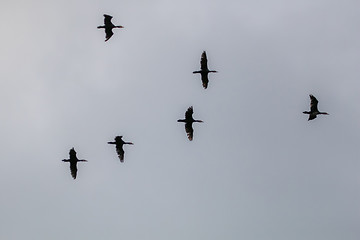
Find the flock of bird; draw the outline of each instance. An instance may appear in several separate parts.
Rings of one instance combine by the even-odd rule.
[[[202,52],[200,64],[201,65],[200,70],[192,72],[193,74],[200,73],[203,87],[207,89],[209,81],[208,76],[209,73],[215,73],[218,71],[210,70],[208,68],[207,61],[207,56],[205,51]],[[194,131],[192,125],[194,122],[198,122],[202,123],[202,120],[195,120],[192,115],[193,115],[193,106],[190,106],[185,113],[185,119],[180,119],[176,122],[185,122],[185,131],[189,140],[192,141],[193,139],[193,133]],[[309,115],[308,121],[315,119],[319,115],[330,115],[325,112],[320,112],[318,109],[318,100],[314,96],[310,94],[310,111],[304,111],[303,113]],[[105,37],[105,42],[111,38],[113,34],[113,28],[125,28],[122,26],[116,26],[111,22],[112,16],[104,14],[104,25],[96,27],[99,29],[104,28],[106,36]],[[87,162],[87,160],[79,160],[76,155],[76,152],[73,147],[69,152],[69,159],[61,160],[65,162],[70,162],[70,169],[72,177],[76,180],[77,172],[77,162]],[[122,136],[116,136],[113,142],[108,142],[108,144],[114,144],[116,149],[117,154],[120,160],[120,162],[124,162],[124,154],[123,145],[127,144],[132,145],[134,144],[131,142],[126,142],[122,140]]]

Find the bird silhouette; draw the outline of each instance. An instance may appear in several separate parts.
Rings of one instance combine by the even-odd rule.
[[[66,162],[70,162],[70,168],[71,174],[74,180],[77,176],[77,162],[87,162],[87,160],[79,160],[76,155],[76,152],[73,147],[69,152],[70,157],[71,158],[62,160],[62,161]]]
[[[108,142],[108,144],[115,144],[116,149],[118,156],[120,160],[120,162],[124,162],[124,154],[123,145],[126,144],[133,145],[133,143],[131,142],[126,142],[122,140],[122,136],[116,136],[114,140],[116,141],[114,142]]]
[[[310,111],[306,111],[302,112],[305,114],[309,114],[308,122],[310,120],[316,119],[315,118],[320,114],[325,115],[329,115],[328,113],[324,112],[320,112],[318,109],[317,104],[318,106],[318,101],[314,96],[310,94],[310,96],[309,94],[311,100],[310,107]]]
[[[179,122],[184,122],[185,124],[185,130],[187,134],[189,140],[192,141],[193,139],[193,133],[194,131],[192,126],[193,122],[204,122],[201,120],[197,120],[193,119],[192,114],[193,116],[193,106],[190,106],[185,113],[185,119],[180,119],[176,121]]]
[[[96,28],[104,28],[105,30],[106,35],[105,42],[109,40],[112,37],[113,33],[112,29],[115,28],[125,28],[122,26],[116,26],[111,22],[112,16],[104,14],[104,26],[99,26]]]
[[[201,70],[192,72],[195,74],[195,73],[199,73],[201,74],[201,78],[203,86],[206,89],[208,86],[209,79],[208,78],[208,73],[212,72],[215,73],[218,71],[210,70],[208,69],[207,62],[207,58],[206,53],[204,50],[201,56],[201,60],[200,62],[201,66]]]

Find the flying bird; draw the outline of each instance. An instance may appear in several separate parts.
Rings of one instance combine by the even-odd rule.
[[[87,160],[79,160],[76,155],[76,152],[73,147],[69,152],[70,157],[71,158],[62,160],[62,161],[66,162],[70,162],[70,168],[71,174],[74,179],[76,179],[77,173],[77,162],[87,162]]]
[[[192,72],[195,74],[195,73],[199,73],[201,74],[201,78],[203,86],[206,89],[208,85],[209,80],[208,77],[208,73],[212,72],[215,73],[218,71],[210,70],[208,69],[207,62],[207,58],[206,53],[204,50],[201,56],[201,60],[200,62],[201,66],[201,70]]]
[[[115,144],[116,149],[118,156],[120,160],[120,162],[124,162],[124,154],[123,145],[126,144],[133,145],[133,143],[131,142],[126,142],[122,140],[122,136],[116,136],[114,140],[116,141],[114,142],[108,142],[108,144]]]
[[[180,119],[176,121],[179,122],[184,122],[185,124],[185,130],[187,134],[189,140],[192,141],[193,139],[193,133],[194,131],[192,126],[193,122],[204,122],[201,120],[197,120],[193,119],[192,114],[193,116],[193,108],[194,107],[190,106],[185,113],[185,119]]]
[[[309,114],[308,122],[310,120],[316,119],[315,118],[320,114],[325,115],[329,115],[328,113],[324,112],[320,112],[318,109],[317,104],[318,106],[318,101],[314,96],[310,94],[310,96],[309,94],[311,100],[310,107],[310,111],[306,111],[302,112],[305,114]]]
[[[103,17],[104,15],[104,26],[99,26],[96,28],[103,28],[105,29],[106,37],[105,42],[109,40],[112,37],[113,33],[112,29],[115,28],[125,28],[122,26],[115,26],[111,21],[111,20],[113,17],[109,15],[104,14]]]

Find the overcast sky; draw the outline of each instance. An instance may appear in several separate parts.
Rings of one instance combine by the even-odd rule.
[[[2,0],[0,10],[1,43],[0,48],[0,191],[0,239],[50,239],[205,240],[356,240],[360,239],[360,147],[360,2],[353,0],[336,1],[332,0],[211,0],[96,1],[90,0],[32,1]],[[194,118],[205,122],[194,124],[194,141],[188,141],[183,124],[176,122],[190,105],[194,107]],[[218,72],[209,75],[209,89],[202,89],[200,75],[191,72],[200,69],[200,57],[203,50],[207,52],[209,68]],[[72,180],[68,163],[61,162],[73,146],[81,159],[88,159],[87,163],[78,163],[78,179]],[[114,16],[112,23],[126,27],[114,30],[114,36],[106,43],[104,31],[95,27],[102,25],[104,13]],[[117,135],[124,135],[123,139],[135,143],[125,146],[125,163],[120,163],[113,145],[106,144]],[[314,94],[319,101],[319,109],[330,114],[307,122],[310,100],[308,94]]]

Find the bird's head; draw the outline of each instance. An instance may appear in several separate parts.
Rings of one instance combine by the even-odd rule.
[[[124,136],[116,136],[114,140],[117,141],[122,140],[122,137]]]
[[[71,148],[69,152],[69,155],[72,156],[76,156],[76,150],[75,152],[74,148]]]

